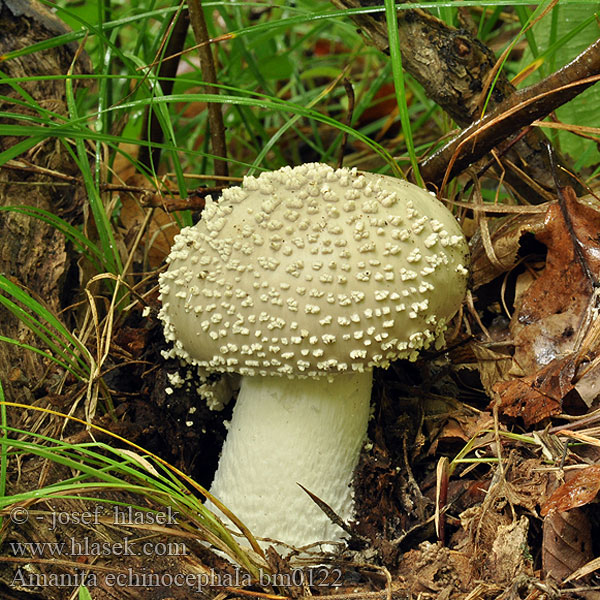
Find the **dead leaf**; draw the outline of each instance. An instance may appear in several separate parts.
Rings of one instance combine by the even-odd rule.
[[[564,580],[564,583],[582,578],[599,569],[600,569],[600,557],[597,557],[592,560],[584,565],[574,572]]]
[[[471,241],[471,268],[473,287],[474,290],[508,271],[516,264],[522,236],[526,233],[531,233],[535,234],[544,228],[544,215],[540,213],[534,214],[520,214],[499,218],[489,222],[488,224],[492,245],[498,264],[494,263],[487,255],[480,233],[476,232]]]
[[[548,490],[551,485],[553,490],[555,486],[555,480],[557,476],[554,472],[550,472],[540,469],[540,462],[539,458],[533,458],[520,461],[514,465],[507,475],[506,489],[504,491],[507,498],[512,505],[523,507],[535,515],[540,501],[548,496]]]
[[[452,551],[440,543],[433,544],[429,542],[422,542],[418,548],[405,553],[400,561],[398,576],[406,581],[410,590],[415,597],[422,594],[436,593],[436,598],[449,587],[465,591],[469,589],[469,585],[472,580],[472,575],[470,563],[468,556],[461,552]]]
[[[576,379],[575,388],[581,398],[588,408],[590,408],[594,402],[600,395],[600,365],[598,364],[591,365],[587,363],[583,363],[580,367],[581,375],[578,371]]]
[[[543,505],[540,512],[543,517],[554,511],[563,512],[588,504],[594,500],[600,490],[600,466],[590,466],[576,473],[572,478],[557,489]]]
[[[142,243],[148,256],[150,267],[155,268],[163,264],[165,259],[169,252],[179,228],[173,216],[156,207],[147,227]],[[127,193],[121,195],[122,206],[120,214],[120,218],[123,225],[130,234],[128,238],[134,236],[145,221],[147,212],[152,209],[140,207],[138,195]],[[135,176],[127,181],[129,186],[148,187],[149,191],[156,192],[148,186],[148,181],[140,176]]]
[[[491,580],[495,577],[496,563],[498,556],[494,554],[494,548],[499,532],[509,530],[514,523],[511,519],[501,508],[500,504],[491,505],[487,507],[483,504],[472,506],[459,514],[463,539],[459,543],[457,547],[464,554],[471,557],[472,579],[484,579]],[[497,547],[498,552],[502,552]],[[488,489],[488,498],[490,493]]]
[[[156,469],[147,459],[136,452],[126,449],[119,448],[118,452],[131,458],[141,466],[148,472],[156,476],[156,477],[160,477],[160,475]]]
[[[139,358],[144,350],[147,346],[150,332],[147,328],[136,328],[128,326],[124,326],[119,328],[113,342],[121,348],[127,351],[133,358]]]
[[[492,546],[492,553],[490,557],[489,566],[493,573],[493,580],[498,583],[511,583],[518,574],[528,569],[530,561],[529,557],[529,545],[527,539],[529,521],[524,515],[519,520],[507,525],[500,525],[497,530],[495,539]]]
[[[562,401],[564,397],[573,387],[572,381],[575,371],[575,367],[572,357],[554,361],[533,375],[496,384],[493,389],[499,396],[499,408],[502,413],[513,418],[521,417],[527,427],[537,423],[544,419],[562,412]]]
[[[548,248],[545,268],[522,296],[511,323],[511,330],[515,344],[515,362],[523,367],[529,364],[532,370],[545,367],[553,360],[573,350],[574,335],[591,296],[592,288],[575,253],[573,241],[566,226],[564,218],[558,205],[551,205],[546,216],[544,229],[535,236]],[[572,194],[566,194],[565,204],[571,220],[574,233],[589,269],[596,274],[600,271],[600,213],[594,209],[578,202]]]
[[[512,374],[531,374],[570,354],[575,350],[576,332],[581,320],[581,313],[569,311],[561,314],[550,315],[537,322],[532,323],[515,338],[515,344],[519,344],[515,352],[511,370]]]
[[[436,422],[432,422],[428,419],[428,437],[430,441],[430,446],[428,450],[428,455],[433,455],[437,452],[439,444],[446,446],[458,443],[462,444],[482,435],[485,431],[493,428],[493,418],[491,414],[485,411],[476,413],[466,410],[454,410],[450,414],[442,415],[442,418]],[[480,442],[483,447],[490,442],[481,438]]]
[[[316,40],[312,49],[314,55],[320,58],[335,54],[345,54],[351,51],[343,44],[339,42],[333,42],[325,38],[321,38]]]
[[[392,83],[386,83],[379,88],[375,94],[373,103],[360,115],[359,124],[363,126],[388,116],[394,112],[397,108],[397,104],[394,93],[394,87]]]
[[[493,393],[493,386],[497,383],[506,379],[512,364],[512,357],[506,354],[497,352],[477,343],[472,343],[471,348],[477,360],[477,365],[481,382],[488,396],[492,397]]]
[[[515,348],[511,373],[524,376],[496,384],[493,389],[500,395],[500,411],[511,417],[522,417],[526,425],[531,425],[562,411],[562,402],[566,394],[574,389],[574,379],[579,360],[577,342],[592,296],[593,288],[575,251],[574,243],[559,204],[549,206],[542,229],[535,235],[548,249],[545,267],[520,296],[510,326]],[[600,212],[578,201],[572,190],[566,188],[564,192],[566,208],[574,235],[589,270],[594,273],[600,272]],[[589,348],[588,356],[595,353],[595,348]]]
[[[544,574],[559,582],[563,580],[592,559],[593,555],[591,535],[591,525],[585,513],[579,508],[568,512],[552,511],[545,517],[543,527],[542,562]]]

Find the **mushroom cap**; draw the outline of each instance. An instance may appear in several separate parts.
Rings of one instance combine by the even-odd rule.
[[[160,276],[161,316],[167,340],[174,342],[173,355],[208,370],[253,375],[315,376],[370,369],[398,358],[415,359],[420,349],[430,346],[442,333],[449,318],[458,310],[466,292],[468,249],[464,235],[452,214],[430,193],[414,185],[391,177],[313,163],[244,178],[242,186],[225,190],[217,203],[208,197],[200,222],[180,232],[168,257],[169,269]]]

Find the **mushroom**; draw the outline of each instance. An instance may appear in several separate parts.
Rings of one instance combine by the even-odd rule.
[[[173,355],[208,371],[241,374],[241,386],[211,492],[236,514],[255,535],[275,539],[297,547],[323,540],[340,541],[343,533],[297,484],[324,500],[344,521],[353,516],[352,477],[367,430],[373,370],[399,358],[415,360],[419,351],[435,343],[441,347],[447,322],[460,307],[466,290],[468,249],[462,231],[451,213],[426,190],[392,177],[312,163],[244,178],[242,186],[225,190],[218,202],[208,199],[200,222],[178,234],[168,259],[169,269],[160,276],[161,316],[167,341],[173,341]]]

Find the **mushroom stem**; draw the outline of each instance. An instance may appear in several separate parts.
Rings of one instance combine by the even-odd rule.
[[[346,522],[353,514],[353,494],[350,484],[366,434],[370,411],[370,398],[372,383],[372,370],[316,379],[291,379],[273,376],[243,378],[219,465],[210,491],[241,519],[254,535],[283,541],[297,547],[320,541],[340,541],[343,531],[333,523],[297,484],[301,484],[326,503]]]

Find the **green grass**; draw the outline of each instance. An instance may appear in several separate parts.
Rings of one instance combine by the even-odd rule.
[[[600,2],[593,1],[586,3],[560,5],[534,24],[527,37],[528,50],[524,55],[519,67],[526,68],[534,61],[538,68],[534,78],[546,76],[564,65],[598,39],[598,14],[600,14]],[[566,105],[557,109],[556,115],[559,120],[570,125],[597,127],[600,117],[600,89],[596,84]],[[550,130],[548,135],[559,149],[573,159],[573,165],[576,172],[586,169],[598,167],[597,143],[593,140],[578,136],[566,131]]]
[[[78,600],[92,600],[92,597],[88,589],[83,585],[79,588],[78,595]]]
[[[46,351],[31,347],[16,340],[0,336],[1,341],[27,348],[53,361],[81,381],[85,381],[90,373],[90,353],[75,335],[67,329],[63,323],[43,304],[34,298],[17,284],[0,274],[0,304],[31,330],[47,349]]]
[[[122,493],[146,499],[159,510],[171,507],[177,516],[176,530],[190,533],[218,548],[252,575],[257,575],[259,567],[222,524],[201,502],[208,496],[219,506],[218,501],[211,497],[208,492],[183,473],[152,453],[105,430],[87,423],[90,428],[111,435],[115,444],[96,442],[74,444],[6,425],[6,407],[49,413],[75,421],[79,420],[54,411],[8,402],[1,398],[0,403],[3,424],[0,453],[3,492],[0,496],[0,514],[4,517],[17,507],[26,507],[29,511],[40,502],[53,499],[80,499],[96,504],[101,503],[125,507],[132,506],[138,512],[150,511],[147,507],[104,498],[102,492]],[[75,475],[34,490],[11,494],[6,491],[6,464],[26,457],[48,460],[69,470]],[[258,553],[263,554],[250,534],[249,541]],[[130,448],[115,448],[116,443]],[[198,493],[190,495],[190,488]]]
[[[6,409],[3,386],[0,381],[0,419],[2,426],[0,437],[0,441],[1,445],[0,450],[0,497],[5,498],[7,491],[8,454],[8,441],[7,420],[7,413]],[[0,529],[2,526],[4,521],[4,517],[0,515]]]

